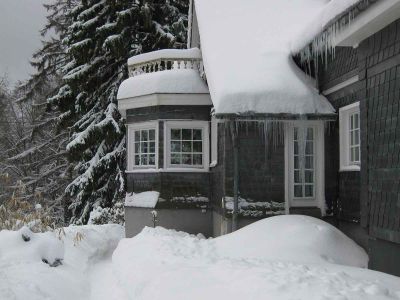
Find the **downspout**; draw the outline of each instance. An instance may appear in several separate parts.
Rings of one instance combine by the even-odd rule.
[[[233,165],[234,169],[233,176],[233,189],[234,197],[233,204],[232,221],[232,225],[231,232],[237,231],[238,227],[238,209],[239,187],[239,147],[238,134],[235,121],[230,121],[230,127],[233,149]]]

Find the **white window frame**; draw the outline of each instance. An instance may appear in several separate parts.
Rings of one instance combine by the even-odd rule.
[[[209,170],[210,159],[209,132],[209,121],[165,121],[164,126],[164,169],[168,172],[208,172]],[[197,167],[185,166],[175,166],[170,164],[171,149],[171,129],[203,129],[203,162],[202,166]]]
[[[159,167],[159,125],[158,121],[153,121],[151,122],[147,122],[132,124],[127,124],[128,129],[127,140],[127,171],[135,171],[140,170],[138,171],[151,170],[157,170]],[[135,156],[135,131],[142,130],[149,130],[154,128],[155,132],[155,166],[137,166],[134,164]]]
[[[361,139],[360,142],[360,162],[354,163],[350,162],[350,116],[356,113],[360,114],[359,115],[359,119],[360,137],[361,138],[360,112],[359,106],[359,102],[357,102],[346,106],[339,109],[339,137],[340,147],[339,151],[340,157],[340,167],[339,171],[360,171],[361,155]]]
[[[214,114],[211,117],[211,162],[210,167],[215,167],[218,163],[218,121]]]

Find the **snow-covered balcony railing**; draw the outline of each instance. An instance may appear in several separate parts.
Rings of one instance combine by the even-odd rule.
[[[190,49],[170,49],[160,50],[139,55],[133,57],[128,60],[128,64],[129,76],[132,77],[147,73],[152,73],[167,70],[190,69],[194,69],[199,71],[201,76],[204,78],[204,69],[201,52],[198,48],[194,48]]]

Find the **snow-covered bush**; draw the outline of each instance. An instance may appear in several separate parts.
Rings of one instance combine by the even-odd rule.
[[[124,206],[122,202],[118,202],[112,207],[108,207],[104,208],[100,206],[99,206],[92,211],[89,218],[88,224],[98,225],[107,224],[118,224],[123,225],[124,223]]]

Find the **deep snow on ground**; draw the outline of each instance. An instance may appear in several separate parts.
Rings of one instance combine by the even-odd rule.
[[[352,266],[366,266],[367,257],[364,251],[340,232],[325,222],[306,216],[279,216],[260,221],[229,235],[213,239],[160,228],[146,228],[135,238],[123,239],[123,227],[116,225],[69,227],[58,233],[33,234],[26,229],[16,232],[0,231],[0,300],[31,299],[117,300],[158,299],[168,300],[207,299],[306,299],[377,300],[400,299],[400,278]],[[63,265],[52,267],[42,262],[43,257],[50,263],[58,258],[63,258]],[[22,234],[31,238],[28,242],[23,241]]]
[[[103,262],[107,262],[119,241],[124,235],[123,227],[118,225],[106,225],[102,226],[91,226],[69,227],[60,231],[35,234],[24,228],[19,231],[0,231],[0,300],[41,300],[45,299],[58,300],[109,299],[113,298],[99,298],[91,296],[94,292],[108,290],[108,286],[100,283],[98,279],[92,282],[94,267],[101,267]],[[59,267],[51,267],[41,260],[45,259],[51,263],[58,258],[64,259]],[[22,234],[30,237],[30,241],[25,242],[22,238]]]
[[[182,299],[276,299],[283,300],[287,299],[308,300],[319,299],[368,300],[400,299],[400,278],[352,266],[366,266],[367,256],[363,250],[332,226],[322,221],[307,216],[279,216],[262,220],[235,233],[218,238],[208,240],[181,232],[170,231],[162,228],[147,228],[135,238],[122,240],[113,255],[113,268],[118,280],[131,299],[173,300]]]

